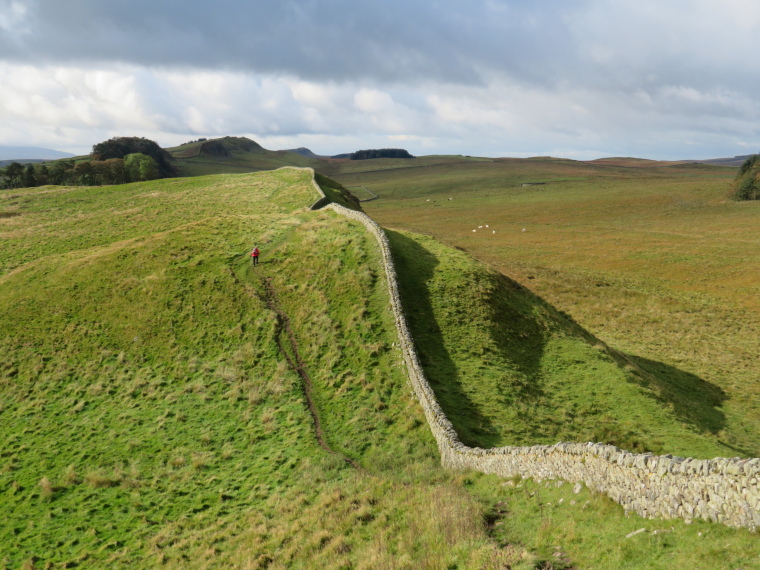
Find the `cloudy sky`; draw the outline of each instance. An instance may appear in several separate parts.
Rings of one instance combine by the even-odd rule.
[[[404,147],[414,154],[454,153],[487,156],[549,155],[583,159],[622,155],[665,159],[721,157],[760,152],[760,1],[754,0],[304,0],[0,0],[0,145],[42,146],[77,153],[88,152],[93,144],[113,136],[146,136],[167,147],[200,137],[245,135],[273,150],[305,146],[320,154],[332,154],[365,148]]]

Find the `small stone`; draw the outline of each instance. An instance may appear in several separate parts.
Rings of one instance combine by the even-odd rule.
[[[627,539],[639,534],[642,533],[646,532],[646,528],[641,528],[628,534],[626,536]]]
[[[574,487],[573,489],[573,493],[575,494],[579,494],[582,489],[582,484],[579,482],[577,482]]]

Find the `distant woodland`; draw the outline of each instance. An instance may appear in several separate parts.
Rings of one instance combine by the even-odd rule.
[[[733,185],[733,193],[736,200],[756,200],[760,199],[760,154],[756,154],[749,157],[741,166]]]
[[[5,188],[34,187],[48,184],[93,186],[119,184],[149,180],[175,175],[176,173],[170,162],[171,156],[155,142],[149,139],[134,137],[117,137],[94,145],[89,160],[61,160],[44,164],[21,164],[15,161],[0,171],[0,187]]]
[[[406,149],[394,149],[376,149],[360,150],[350,154],[349,156],[350,160],[359,160],[379,158],[415,158]]]

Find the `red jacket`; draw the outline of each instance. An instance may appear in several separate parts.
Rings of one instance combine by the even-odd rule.
[[[254,248],[251,253],[251,256],[254,257],[258,257],[260,252],[258,248]]]

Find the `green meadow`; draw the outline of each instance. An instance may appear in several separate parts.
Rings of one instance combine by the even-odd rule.
[[[0,507],[0,567],[249,568],[592,568],[751,567],[760,555],[755,535],[704,522],[650,521],[631,516],[603,496],[552,482],[504,481],[492,476],[444,471],[424,417],[411,392],[398,346],[379,250],[362,226],[328,211],[307,211],[317,197],[308,171],[287,169],[253,174],[227,174],[91,188],[48,187],[0,192]],[[564,171],[551,176],[582,187],[563,202],[535,196],[553,186],[511,188],[513,202],[503,202],[508,193],[485,189],[449,193],[417,187],[403,197],[395,177],[385,190],[368,181],[356,181],[382,197],[363,206],[387,226],[401,280],[402,295],[427,373],[463,440],[484,445],[521,444],[589,436],[639,448],[703,455],[755,453],[751,416],[744,416],[744,438],[733,424],[743,411],[728,388],[695,364],[644,350],[649,335],[637,334],[627,343],[595,325],[590,315],[564,301],[592,286],[588,275],[572,264],[550,263],[553,249],[535,247],[529,256],[527,231],[511,249],[472,233],[464,214],[548,210],[545,224],[591,194],[591,185]],[[663,285],[657,279],[606,271],[605,297],[593,302],[616,304],[627,287]],[[642,287],[603,321],[610,325],[635,317],[634,304],[651,293]],[[316,176],[330,199],[356,207],[334,180]],[[456,157],[431,157],[426,172],[434,172],[439,161],[492,167],[494,163]],[[696,176],[718,209],[722,170],[714,179]],[[677,298],[685,305],[713,297],[692,290]],[[253,270],[247,253],[254,244],[262,250],[261,264]],[[461,236],[435,231],[460,218]],[[530,163],[532,180],[541,181],[545,165]],[[668,297],[648,311],[674,309]],[[691,312],[692,323],[707,321],[710,314]],[[374,161],[355,161],[368,177]],[[730,310],[716,298],[708,308]],[[642,527],[650,531],[627,539],[626,535]],[[624,182],[610,183],[623,196]]]
[[[335,175],[346,186],[361,185],[381,196],[363,207],[384,226],[425,234],[465,252],[527,290],[581,328],[603,351],[623,366],[633,383],[666,414],[688,427],[694,437],[711,439],[723,447],[688,448],[688,437],[673,431],[670,438],[657,437],[645,447],[665,453],[732,456],[759,456],[760,447],[757,363],[760,356],[760,282],[756,279],[759,263],[758,202],[735,202],[727,198],[736,168],[618,159],[588,163],[540,158],[532,159],[498,159],[493,162]],[[456,266],[464,262],[450,255],[447,263]],[[651,428],[660,421],[651,416]]]
[[[353,566],[359,561],[430,560],[429,568],[455,562],[479,565],[504,559],[479,522],[485,507],[436,470],[435,447],[409,392],[397,350],[376,251],[361,228],[330,213],[309,214],[305,208],[317,198],[308,172],[287,170],[257,175],[228,175],[99,188],[46,188],[3,194],[2,353],[2,462],[0,480],[4,518],[0,526],[0,563],[10,567],[154,567],[161,562],[171,567],[227,566],[244,562],[247,567]],[[293,350],[279,317],[266,300],[265,282],[276,295],[278,307],[289,319],[300,355],[314,383],[314,394],[331,454],[319,446],[300,380],[284,355]],[[440,516],[420,516],[431,495],[450,498],[451,508]],[[264,253],[254,273],[246,253],[256,243]]]

